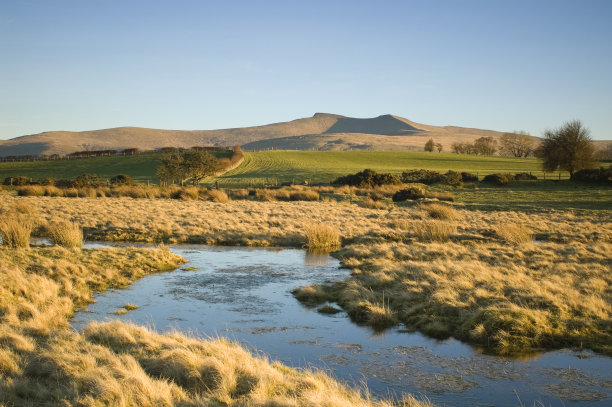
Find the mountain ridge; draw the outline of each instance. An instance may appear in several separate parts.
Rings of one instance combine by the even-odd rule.
[[[26,135],[7,140],[0,140],[0,156],[68,154],[74,151],[137,148],[143,150],[148,150],[165,147],[222,146],[242,145],[245,150],[275,149],[300,150],[350,150],[354,149],[367,150],[422,151],[425,143],[431,138],[442,145],[445,151],[449,151],[453,142],[471,142],[480,137],[487,136],[498,138],[505,133],[497,131],[453,126],[435,126],[418,123],[398,116],[387,114],[371,118],[355,118],[334,114],[317,112],[313,116],[289,121],[249,127],[208,130],[168,130],[129,126],[76,132],[68,131],[49,131],[31,135]]]

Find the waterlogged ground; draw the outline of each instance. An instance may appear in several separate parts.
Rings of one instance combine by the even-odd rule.
[[[599,356],[590,352],[556,351],[517,360],[480,354],[470,347],[455,340],[436,341],[415,333],[402,332],[401,327],[377,334],[370,329],[353,324],[343,312],[332,315],[324,315],[301,305],[289,292],[296,287],[341,279],[349,272],[339,268],[338,261],[327,256],[309,256],[304,251],[292,249],[230,248],[183,245],[172,249],[190,261],[181,270],[145,277],[126,289],[108,291],[95,298],[97,302],[75,315],[72,322],[78,329],[91,320],[118,319],[156,327],[160,331],[178,329],[205,336],[225,336],[242,343],[290,366],[299,367],[312,366],[327,369],[336,377],[356,385],[366,384],[371,391],[382,397],[396,396],[404,392],[425,396],[439,405],[466,406],[509,406],[537,404],[547,406],[612,406],[612,358]],[[134,304],[140,308],[118,315],[125,304]]]

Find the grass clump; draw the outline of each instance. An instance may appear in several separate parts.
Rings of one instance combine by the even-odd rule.
[[[457,228],[456,225],[440,220],[432,219],[433,220],[415,221],[412,226],[413,233],[417,239],[422,242],[445,242],[449,241],[451,235],[457,232]]]
[[[323,305],[317,309],[317,312],[323,314],[336,314],[342,312],[342,310],[338,308],[328,305]]]
[[[14,219],[4,219],[0,220],[0,235],[3,245],[12,248],[28,248],[33,225],[22,218],[20,220]]]
[[[305,230],[307,241],[307,248],[309,251],[326,252],[332,251],[338,249],[341,245],[339,232],[334,228],[328,225],[323,224],[319,224],[311,225],[305,228]]]
[[[432,203],[433,204],[422,205],[421,207],[427,214],[430,218],[442,220],[456,220],[459,218],[459,214],[452,206],[448,205]]]
[[[53,244],[67,248],[81,248],[83,243],[83,232],[79,224],[73,222],[63,221],[53,222],[48,225],[47,230],[49,238]]]
[[[526,225],[517,223],[506,224],[498,225],[495,231],[497,236],[507,243],[515,245],[518,245],[531,242],[533,241],[533,233]]]

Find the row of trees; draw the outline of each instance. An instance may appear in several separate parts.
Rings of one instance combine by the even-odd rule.
[[[494,155],[497,151],[497,140],[492,137],[480,137],[472,143],[453,143],[451,147],[451,152],[458,154],[464,154],[487,155]]]

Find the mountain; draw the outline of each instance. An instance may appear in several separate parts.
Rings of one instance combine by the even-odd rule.
[[[453,142],[471,142],[482,136],[500,137],[503,133],[494,131],[448,126],[434,126],[417,123],[397,116],[387,115],[363,119],[323,113],[317,113],[311,117],[260,126],[214,130],[196,130],[190,131],[153,129],[134,127],[124,127],[80,132],[56,131],[24,136],[8,140],[0,140],[0,156],[55,154],[64,155],[75,151],[136,148],[143,150],[149,150],[162,147],[227,146],[240,145],[246,150],[281,149],[312,150],[347,150],[351,149],[372,150],[422,151],[425,143],[431,138],[443,145],[444,151],[449,151]]]

